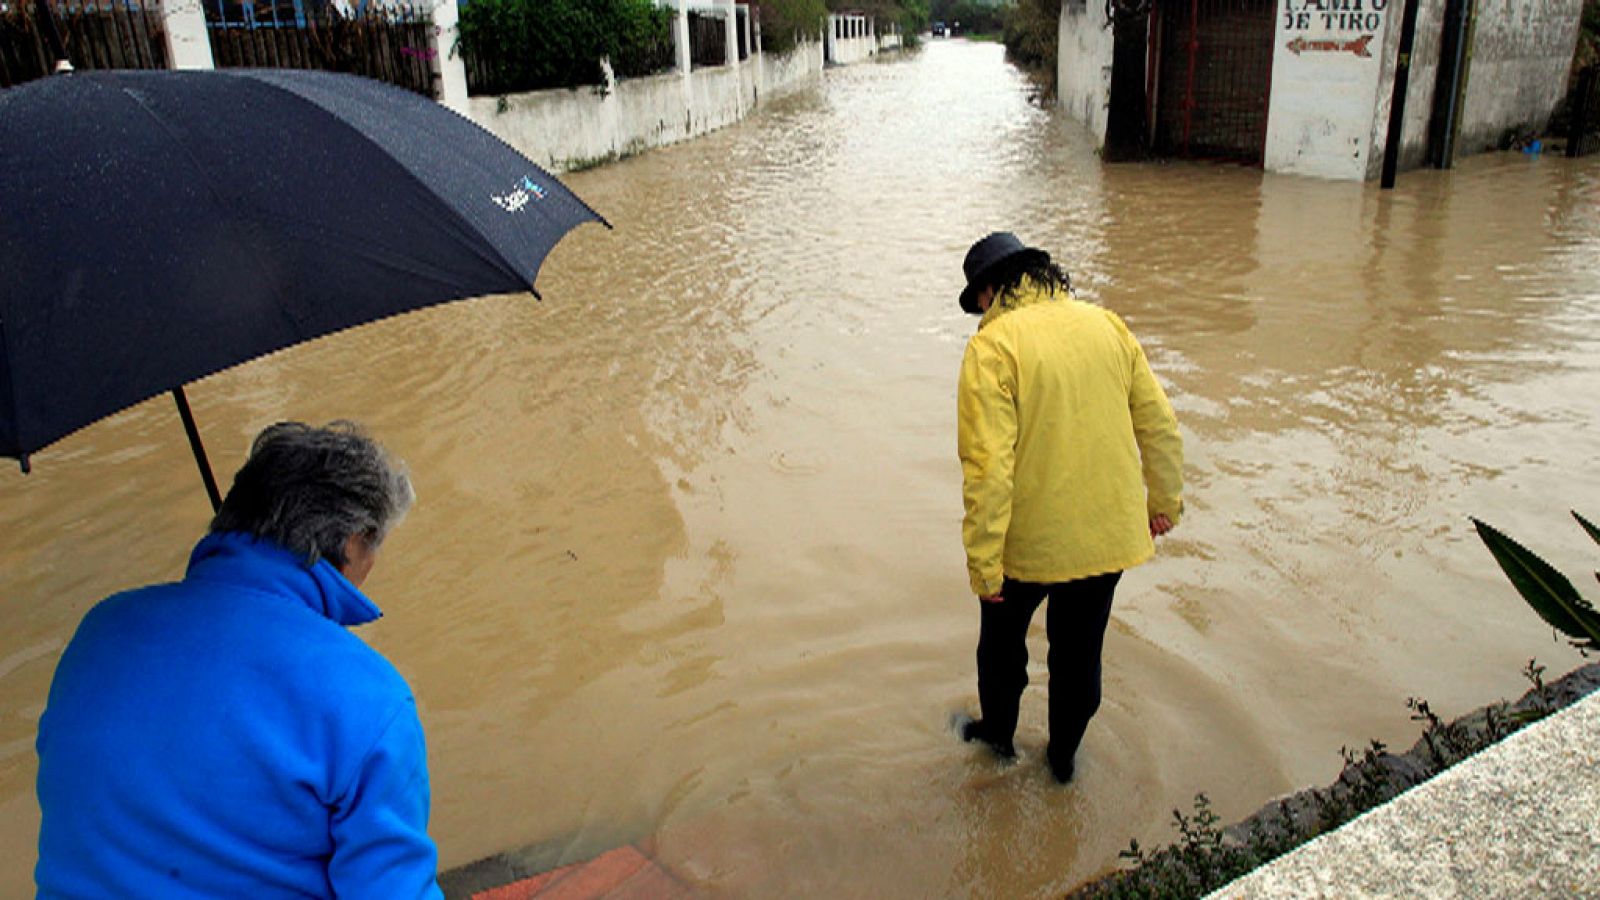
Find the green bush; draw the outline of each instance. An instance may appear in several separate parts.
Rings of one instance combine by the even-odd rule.
[[[1582,24],[1574,59],[1573,70],[1574,74],[1583,68],[1600,63],[1600,0],[1587,0],[1583,11]]]
[[[1002,7],[993,3],[974,0],[930,0],[930,18],[943,21],[952,28],[956,28],[958,22],[960,34],[987,34],[998,33],[1002,30],[1005,13]]]
[[[1020,67],[1044,75],[1052,86],[1056,75],[1058,32],[1060,13],[1060,0],[1018,0],[1016,5],[1006,11],[1004,27],[1004,40],[1010,59]]]
[[[765,52],[786,53],[793,49],[798,39],[820,40],[824,19],[829,12],[825,0],[758,0],[754,5],[759,8],[759,16],[762,45]]]
[[[671,32],[672,11],[654,6],[649,0],[473,0],[461,8],[459,49],[465,59],[470,89],[474,94],[494,94],[604,83],[599,60],[608,56],[617,77],[637,77],[670,68],[675,63]]]
[[[1578,672],[1550,686],[1543,683],[1544,668],[1531,660],[1522,673],[1533,687],[1518,702],[1490,705],[1453,722],[1444,722],[1424,699],[1412,698],[1407,703],[1412,720],[1423,724],[1422,736],[1406,754],[1392,755],[1382,742],[1372,741],[1359,752],[1341,747],[1344,766],[1337,780],[1328,787],[1304,791],[1277,801],[1240,823],[1224,828],[1204,793],[1195,796],[1192,815],[1173,809],[1173,826],[1179,835],[1174,843],[1150,852],[1135,840],[1118,856],[1130,866],[1078,887],[1067,895],[1068,900],[1186,900],[1203,897],[1324,833],[1330,832],[1533,722],[1582,697],[1592,688],[1592,673]]]

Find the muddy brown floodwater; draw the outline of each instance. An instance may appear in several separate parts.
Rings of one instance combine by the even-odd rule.
[[[477,299],[343,333],[204,380],[189,390],[219,471],[232,473],[256,429],[279,418],[359,418],[411,465],[421,498],[367,586],[388,616],[361,632],[410,678],[429,737],[436,835],[446,868],[518,847],[551,866],[647,837],[677,874],[708,893],[733,896],[1047,896],[1107,868],[1130,839],[1165,841],[1169,811],[1204,789],[1231,820],[1279,793],[1334,777],[1340,746],[1413,740],[1404,699],[1419,694],[1450,714],[1520,691],[1519,667],[1534,655],[1561,672],[1579,662],[1511,594],[1465,517],[1488,517],[1577,577],[1593,566],[1593,548],[1565,511],[1600,515],[1600,161],[1494,155],[1466,158],[1454,172],[1409,172],[1394,192],[1202,164],[1103,166],[1078,126],[1037,104],[997,46],[940,41],[898,59],[840,69],[726,131],[566,179],[618,229],[583,228],[546,262],[540,304],[525,295]],[[967,243],[999,227],[1056,251],[1084,297],[1120,312],[1143,341],[1176,406],[1188,442],[1188,515],[1153,562],[1123,579],[1106,648],[1106,699],[1080,754],[1078,783],[1058,789],[1043,768],[1044,695],[1025,697],[1017,766],[1001,769],[946,730],[951,711],[975,706],[976,603],[965,586],[953,417],[956,364],[975,323],[955,308]],[[110,591],[177,576],[208,512],[171,403],[156,399],[83,431],[37,456],[33,476],[0,472],[0,896],[28,894],[37,830],[32,743],[53,667],[81,614]]]

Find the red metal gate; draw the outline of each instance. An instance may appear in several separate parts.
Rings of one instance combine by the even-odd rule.
[[[1153,112],[1151,144],[1158,155],[1231,160],[1259,166],[1263,160],[1272,64],[1276,0],[1169,0],[1155,4],[1150,24],[1149,87]]]

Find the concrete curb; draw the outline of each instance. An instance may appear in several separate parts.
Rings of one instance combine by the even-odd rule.
[[[1600,696],[1599,692],[1477,754],[1427,782],[1209,895],[1230,900],[1290,897],[1600,897]]]

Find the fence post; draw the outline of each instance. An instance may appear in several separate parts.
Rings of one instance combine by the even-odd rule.
[[[458,0],[437,0],[431,11],[431,28],[429,35],[430,64],[437,79],[437,99],[439,103],[463,116],[469,116],[469,96],[464,62],[457,48],[459,16]]]
[[[676,0],[676,7],[677,13],[673,28],[674,41],[676,48],[677,66],[681,74],[687,77],[691,71],[691,49],[688,16],[687,0]]]
[[[201,0],[161,0],[160,8],[169,69],[215,69],[209,35]]]

